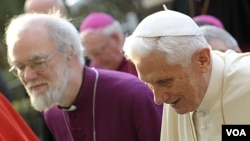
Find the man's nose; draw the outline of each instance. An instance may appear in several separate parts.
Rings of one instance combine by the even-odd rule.
[[[30,66],[26,66],[24,70],[23,69],[23,73],[22,76],[25,81],[29,81],[35,79],[37,76],[37,71],[36,71],[32,68]]]
[[[159,105],[163,104],[164,102],[168,100],[170,96],[169,95],[169,94],[162,89],[160,88],[153,87],[152,89],[154,96],[154,102]]]

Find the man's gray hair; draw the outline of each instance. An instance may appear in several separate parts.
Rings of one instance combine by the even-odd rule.
[[[27,13],[20,15],[12,19],[6,30],[6,43],[8,47],[10,47],[14,45],[13,39],[15,41],[16,38],[18,38],[18,34],[24,32],[28,29],[32,27],[33,28],[37,28],[34,26],[40,26],[45,28],[52,39],[57,49],[65,54],[65,55],[69,53],[70,48],[72,48],[74,53],[82,64],[84,65],[85,63],[83,59],[83,49],[80,38],[78,32],[74,26],[73,24],[72,24],[65,18],[60,17],[60,15],[52,14],[30,13]]]
[[[219,28],[215,26],[209,25],[202,25],[204,26],[200,26],[201,31],[208,42],[210,42],[210,40],[214,39],[218,39],[222,41],[227,45],[228,49],[230,49],[234,50],[239,47],[239,46],[236,40],[230,33],[223,29]]]
[[[205,38],[201,35],[189,35],[187,36],[173,36],[151,37],[137,37],[131,36],[126,39],[123,49],[125,53],[126,58],[130,60],[136,64],[139,60],[140,59],[147,56],[150,52],[154,51],[158,51],[163,52],[166,54],[166,61],[171,64],[180,64],[185,67],[191,63],[191,58],[193,54],[197,49],[202,48],[210,48],[209,44],[206,42]]]

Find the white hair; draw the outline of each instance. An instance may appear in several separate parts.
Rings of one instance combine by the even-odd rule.
[[[8,48],[13,46],[20,33],[30,28],[35,28],[35,26],[41,26],[45,28],[50,36],[51,36],[53,42],[54,42],[55,46],[58,50],[65,54],[65,55],[69,53],[70,48],[73,48],[74,53],[82,64],[84,65],[85,63],[83,57],[83,49],[80,38],[78,32],[74,26],[73,24],[72,24],[65,18],[60,17],[60,15],[51,14],[33,13],[26,13],[21,15],[20,15],[12,19],[6,30],[6,43],[8,47]]]
[[[202,25],[204,26],[200,26],[201,31],[208,42],[210,42],[210,40],[214,39],[218,39],[222,41],[227,45],[228,49],[236,50],[234,49],[239,47],[239,46],[236,40],[230,33],[223,29],[219,28],[215,26],[209,25]]]
[[[125,54],[125,57],[130,60],[134,63],[138,63],[139,60],[148,55],[154,50],[161,51],[159,52],[164,52],[166,55],[166,61],[171,64],[181,64],[182,66],[186,66],[191,63],[191,58],[193,54],[197,49],[202,48],[210,48],[209,44],[207,43],[205,39],[202,35],[192,36],[173,36],[151,37],[136,37],[132,36],[126,38],[123,49]]]
[[[121,34],[123,33],[122,28],[119,22],[118,21],[114,21],[113,23],[107,26],[102,29],[104,33],[110,35],[115,32],[117,32]]]

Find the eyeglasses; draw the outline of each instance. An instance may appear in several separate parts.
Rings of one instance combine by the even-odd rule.
[[[39,72],[43,71],[47,69],[47,61],[53,57],[57,52],[57,50],[53,52],[46,58],[44,58],[38,57],[32,60],[27,62],[28,63],[13,65],[9,70],[9,72],[13,73],[16,77],[22,77],[24,74],[25,67],[28,66],[32,68],[34,70],[38,72]]]

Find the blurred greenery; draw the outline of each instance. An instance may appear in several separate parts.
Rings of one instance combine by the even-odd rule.
[[[0,66],[1,70],[5,69],[7,68],[6,55],[6,51],[4,45],[4,41],[3,41],[5,25],[9,22],[10,18],[23,12],[23,6],[24,0],[0,0],[0,33],[0,38],[2,42],[0,44],[0,55],[2,56],[0,60]]]

